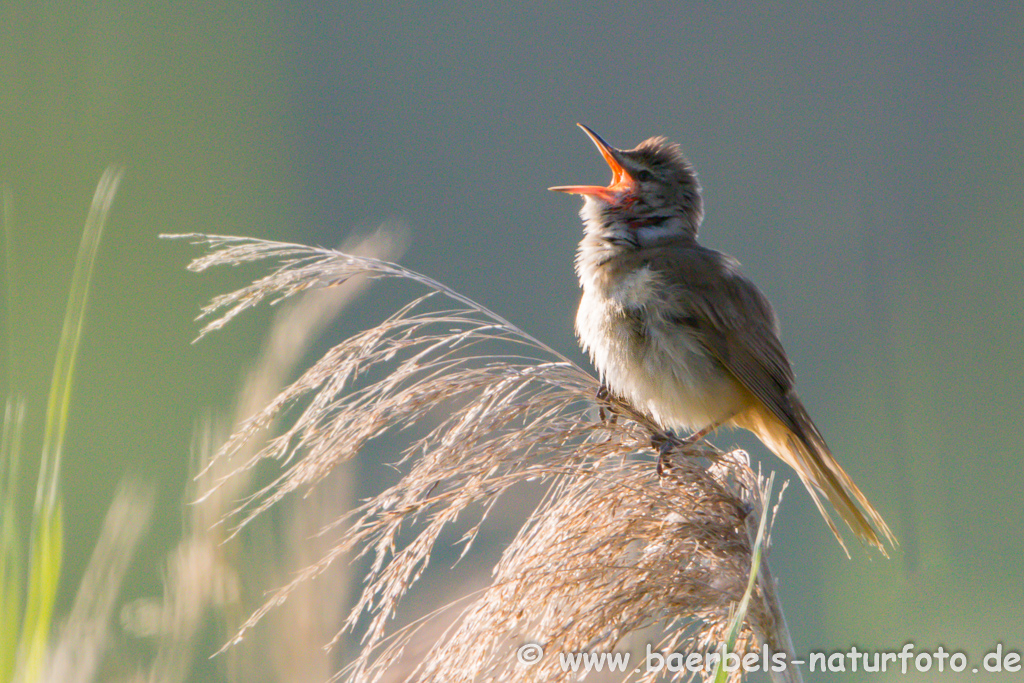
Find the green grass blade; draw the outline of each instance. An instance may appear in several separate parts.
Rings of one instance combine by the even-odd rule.
[[[108,168],[100,179],[86,220],[71,282],[68,301],[47,404],[40,469],[33,512],[32,533],[28,551],[29,569],[24,618],[20,639],[16,674],[20,683],[34,683],[41,678],[52,628],[53,608],[58,589],[62,562],[63,524],[62,505],[58,495],[61,459],[73,381],[73,373],[81,337],[91,281],[100,242],[117,187],[123,174],[122,169]]]
[[[42,454],[42,464],[36,503],[37,507],[45,500],[55,500],[57,483],[59,479],[59,468],[72,385],[74,364],[77,356],[92,275],[101,237],[117,187],[123,175],[123,169],[111,167],[105,171],[98,184],[85,225],[72,279],[68,303],[57,353],[47,406]]]
[[[7,683],[12,680],[18,645],[18,628],[20,623],[22,574],[21,539],[18,531],[16,498],[18,468],[25,413],[24,401],[18,398],[8,398],[5,408],[2,437],[0,441],[0,683]]]
[[[5,403],[2,437],[0,441],[0,683],[7,683],[12,680],[18,645],[18,631],[20,624],[22,575],[21,538],[17,521],[17,488],[21,437],[23,432],[25,408],[24,401],[17,394],[20,384],[17,374],[14,338],[16,302],[16,285],[11,191],[5,186],[0,190],[4,243],[4,281],[0,284],[4,292],[5,331],[8,387],[10,392]]]
[[[725,642],[722,647],[721,658],[717,665],[713,683],[726,683],[730,674],[724,669],[724,662],[726,654],[733,651],[739,633],[745,620],[750,600],[757,582],[761,560],[766,524],[769,513],[767,505],[770,500],[774,481],[774,471],[769,478],[762,495],[762,510],[755,542],[752,551],[751,569],[746,589],[731,621]]]
[[[62,559],[63,523],[61,502],[57,498],[52,505],[34,514],[32,541],[29,548],[30,568],[24,623],[19,650],[19,682],[34,683],[41,680],[51,631],[53,607],[58,589]]]

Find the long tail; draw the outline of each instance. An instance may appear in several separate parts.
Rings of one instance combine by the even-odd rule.
[[[823,438],[798,400],[794,397],[789,401],[796,430],[790,428],[766,410],[744,420],[742,426],[752,431],[779,457],[795,470],[805,485],[823,517],[848,555],[849,551],[821,498],[822,494],[860,540],[877,548],[883,555],[888,556],[883,539],[895,548],[898,541],[884,520],[834,458]]]

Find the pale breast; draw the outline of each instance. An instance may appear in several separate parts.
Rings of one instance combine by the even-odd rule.
[[[659,283],[656,274],[645,266],[621,277],[605,279],[604,286],[595,281],[584,282],[584,290],[576,320],[576,329],[581,341],[609,389],[649,414],[663,427],[696,430],[726,419],[745,405],[748,395],[717,361],[707,355],[697,338],[682,324],[668,321],[680,319],[669,312],[658,295]]]

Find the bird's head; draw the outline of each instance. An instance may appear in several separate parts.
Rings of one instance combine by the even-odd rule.
[[[581,213],[588,233],[605,240],[639,247],[667,238],[687,235],[695,238],[703,216],[703,205],[700,186],[695,172],[677,145],[660,137],[650,138],[632,150],[620,150],[611,146],[586,126],[578,124],[595,144],[612,170],[613,176],[609,186],[557,186],[550,190],[584,195],[585,203]]]

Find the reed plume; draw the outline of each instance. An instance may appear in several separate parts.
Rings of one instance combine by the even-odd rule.
[[[277,462],[279,476],[235,506],[227,521],[233,533],[291,494],[306,493],[382,435],[404,430],[412,436],[395,463],[401,479],[326,526],[324,532],[345,529],[340,542],[273,594],[240,628],[236,642],[299,587],[321,575],[340,559],[367,558],[369,569],[343,629],[330,644],[351,632],[359,635],[360,650],[333,680],[495,681],[577,679],[561,669],[560,653],[610,651],[633,634],[648,635],[659,652],[714,651],[723,643],[748,582],[756,554],[753,530],[768,508],[764,485],[741,450],[725,453],[707,445],[698,453],[672,440],[667,471],[657,474],[651,442],[664,436],[650,418],[615,398],[598,399],[599,381],[565,357],[495,313],[430,278],[386,261],[300,245],[212,235],[179,235],[210,250],[190,264],[192,271],[258,261],[274,262],[271,273],[232,293],[217,297],[203,310],[201,338],[262,301],[276,302],[308,289],[330,287],[357,277],[399,279],[422,290],[377,325],[340,342],[248,420],[227,441],[215,461],[233,463],[219,481],[225,485],[263,461]],[[460,541],[466,554],[498,501],[531,482],[546,486],[545,495],[503,553],[486,588],[451,606],[445,629],[437,630],[438,616],[430,614],[397,629],[393,624],[400,603],[422,576],[445,531],[474,514],[478,515]],[[742,653],[761,645],[792,658],[792,647],[766,562],[755,567],[757,582],[733,650]],[[687,679],[691,671],[626,674],[629,680]],[[525,643],[536,643],[541,654],[528,662],[515,655]],[[408,644],[427,632],[430,646],[413,656]],[[284,431],[252,447],[278,419]],[[789,668],[779,680],[800,680],[798,671]]]

